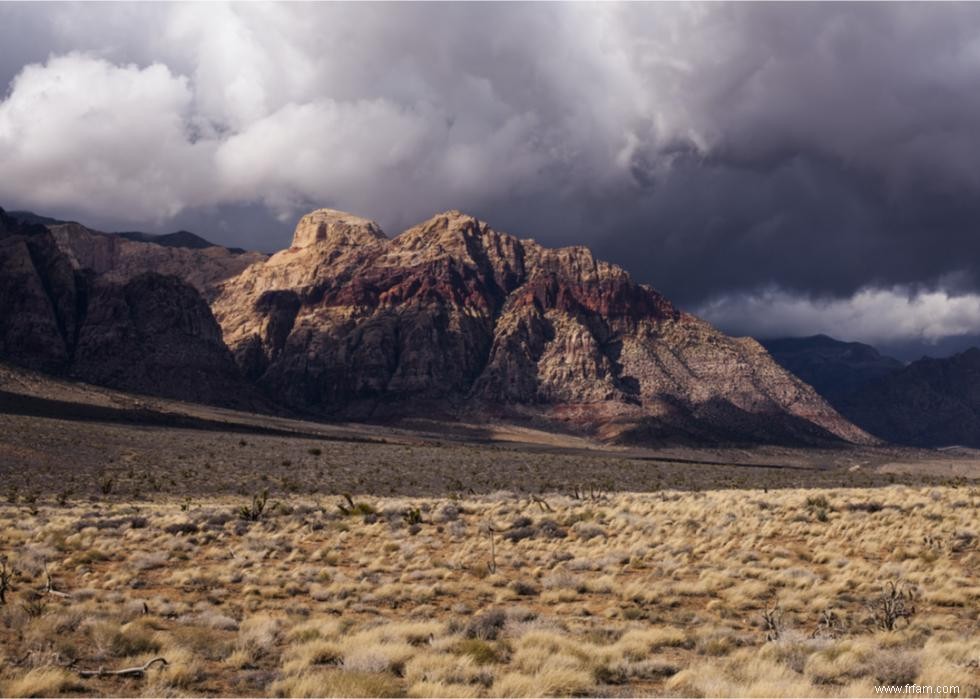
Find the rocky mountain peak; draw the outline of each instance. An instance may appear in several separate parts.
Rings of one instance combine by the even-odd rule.
[[[621,267],[598,260],[582,246],[553,249],[498,231],[477,218],[457,210],[444,211],[388,240],[370,220],[327,209],[306,214],[297,226],[294,245],[226,282],[212,308],[242,372],[282,403],[298,409],[347,418],[441,415],[498,416],[569,424],[607,439],[638,442],[665,437],[700,440],[786,441],[839,439],[862,441],[869,437],[842,419],[808,387],[779,368],[757,344],[729,338],[707,324],[681,313],[660,293],[631,279]]]
[[[422,254],[428,258],[447,255],[452,256],[467,255],[470,248],[474,245],[484,247],[489,238],[505,235],[491,230],[487,224],[474,217],[455,210],[451,210],[436,215],[427,220],[408,229],[395,238],[392,252],[401,253]]]
[[[314,211],[302,217],[295,229],[291,248],[303,248],[315,245],[323,245],[329,247],[340,247],[353,246],[387,240],[387,237],[376,222],[334,209],[325,208]]]

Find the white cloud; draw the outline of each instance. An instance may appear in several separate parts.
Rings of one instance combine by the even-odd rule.
[[[213,150],[208,142],[190,143],[188,131],[192,94],[186,78],[172,74],[165,65],[153,64],[143,68],[133,65],[116,66],[100,58],[74,53],[51,58],[46,64],[25,66],[14,82],[9,97],[0,104],[0,157],[5,173],[1,187],[4,198],[43,205],[72,206],[85,210],[128,207],[134,217],[159,218],[171,217],[187,205],[199,202],[197,195],[207,177],[207,164]]]
[[[224,197],[241,200],[260,199],[276,209],[288,208],[296,200],[303,202],[327,196],[335,200],[358,201],[366,207],[395,172],[426,156],[426,151],[435,144],[434,125],[439,123],[431,114],[401,108],[385,100],[339,103],[331,99],[303,104],[288,104],[223,142],[216,155],[218,181],[222,184]]]
[[[875,343],[914,339],[934,344],[944,338],[980,334],[980,295],[974,293],[952,294],[946,290],[914,291],[900,286],[887,289],[866,288],[845,299],[813,299],[778,290],[723,296],[701,306],[696,313],[707,320],[738,334],[767,338],[791,336],[805,336],[822,333],[843,339]]]

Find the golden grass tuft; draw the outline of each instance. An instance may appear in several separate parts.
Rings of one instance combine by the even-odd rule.
[[[644,695],[837,697],[874,695],[876,683],[958,684],[961,698],[980,694],[977,677],[980,569],[975,532],[980,531],[980,491],[970,487],[906,487],[617,493],[582,499],[546,492],[542,504],[516,492],[458,498],[367,498],[376,514],[341,517],[328,499],[286,495],[261,521],[244,524],[233,514],[239,498],[200,498],[192,504],[164,500],[39,506],[36,514],[0,505],[0,536],[12,544],[10,562],[18,577],[0,614],[0,693],[11,696],[136,695],[416,696],[600,696]],[[891,583],[916,591],[915,613],[884,631],[868,609]],[[63,666],[115,669],[144,662],[157,654],[169,660],[142,679],[78,678]],[[45,566],[68,597],[37,594],[46,585]],[[423,522],[410,525],[403,514],[417,509]],[[496,530],[491,568],[489,525]],[[812,508],[827,509],[825,521],[814,516]]]

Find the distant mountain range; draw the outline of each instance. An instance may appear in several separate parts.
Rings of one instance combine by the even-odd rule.
[[[823,335],[760,341],[781,365],[811,385],[843,415],[867,432],[889,442],[918,446],[945,446],[960,445],[980,448],[980,349],[973,348],[959,354],[939,359],[925,357],[906,365],[895,359],[882,355],[871,346],[853,342],[842,342]]]
[[[811,337],[758,340],[782,366],[809,384],[832,403],[836,405],[870,382],[888,375],[904,367],[904,363],[891,357],[883,356],[872,346],[857,342],[843,342],[824,335],[816,335]]]
[[[134,241],[152,243],[162,246],[195,249],[204,249],[214,247],[221,247],[205,239],[194,233],[184,230],[166,234],[153,234],[135,231],[121,231],[113,234]],[[6,213],[9,217],[25,223],[36,224],[47,226],[57,226],[76,223],[53,218],[26,211],[11,211]],[[241,248],[224,248],[230,252],[241,255],[245,250]]]
[[[390,239],[370,220],[331,210],[318,210],[300,219],[291,247],[270,257],[199,244],[197,237],[171,237],[168,244],[94,231],[77,223],[0,214],[0,358],[116,388],[225,405],[267,407],[348,420],[435,417],[529,422],[621,443],[683,442],[813,444],[875,441],[841,416],[808,385],[783,369],[751,338],[730,338],[694,316],[681,312],[653,288],[634,282],[622,268],[597,260],[583,247],[552,249],[502,233],[456,210],[440,214]]]

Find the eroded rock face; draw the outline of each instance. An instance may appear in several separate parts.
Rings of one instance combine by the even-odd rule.
[[[243,380],[207,304],[195,288],[178,277],[145,272],[122,281],[81,266],[66,253],[53,232],[43,226],[23,224],[0,211],[0,357],[28,367],[77,378],[92,383],[147,394],[245,408],[262,406],[254,387]]]
[[[212,307],[240,367],[272,396],[296,408],[351,418],[445,414],[492,415],[565,422],[608,439],[646,441],[678,436],[698,440],[793,442],[838,439],[863,442],[870,438],[838,415],[811,388],[780,368],[754,340],[729,338],[702,321],[680,311],[654,289],[634,282],[620,267],[596,260],[585,247],[551,249],[492,230],[487,224],[457,211],[445,212],[389,240],[373,222],[331,210],[317,210],[301,219],[292,246],[222,284]]]
[[[70,360],[70,341],[77,333],[80,300],[84,298],[84,277],[76,274],[66,257],[61,253],[52,237],[43,226],[24,224],[9,217],[0,208],[0,355],[25,366],[45,371],[64,371]]]
[[[863,443],[870,438],[834,412],[812,389],[779,367],[756,341],[730,338],[675,307],[659,293],[581,247],[551,249],[500,232],[458,211],[446,211],[390,240],[372,221],[324,208],[302,217],[290,247],[270,257],[236,254],[222,248],[172,248],[100,234],[73,223],[31,226],[0,217],[0,355],[31,366],[126,390],[239,407],[255,405],[257,385],[271,402],[326,416],[349,418],[460,416],[470,419],[521,419],[556,425],[615,441],[818,442],[836,438]]]
[[[302,217],[296,227],[291,248],[302,248],[314,245],[322,245],[332,248],[344,247],[374,240],[385,240],[385,235],[377,225],[372,221],[331,209],[319,209]]]
[[[103,279],[94,284],[90,293],[85,321],[80,330],[69,374],[87,382],[132,391],[193,401],[240,407],[253,407],[256,402],[256,393],[242,378],[229,351],[222,341],[220,330],[208,306],[195,289],[176,276],[144,273],[123,283]]]
[[[60,223],[47,226],[56,243],[74,268],[88,270],[105,279],[123,283],[139,275],[149,272],[179,276],[194,287],[207,299],[212,298],[216,285],[238,274],[252,264],[265,260],[267,256],[253,252],[237,253],[220,246],[200,247],[182,247],[132,240],[122,236],[98,232],[76,223]]]

